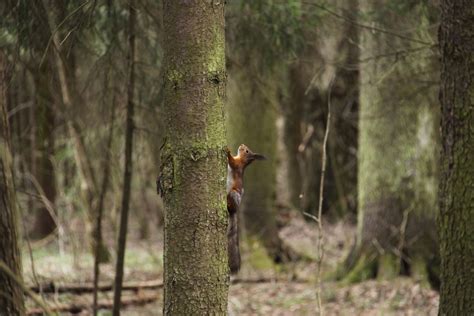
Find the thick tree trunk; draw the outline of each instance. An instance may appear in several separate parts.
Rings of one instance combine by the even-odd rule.
[[[23,315],[25,311],[24,308],[24,300],[22,288],[17,282],[22,280],[21,263],[20,253],[18,244],[17,217],[17,207],[13,181],[12,160],[9,137],[8,123],[6,107],[7,97],[7,80],[6,57],[3,51],[0,50],[0,261],[4,263],[11,271],[16,276],[17,280],[14,280],[3,271],[0,271],[0,313],[8,315]]]
[[[442,0],[441,5],[442,15],[439,36],[440,47],[442,59],[440,98],[442,110],[441,126],[442,140],[441,164],[440,203],[440,214],[438,218],[438,227],[441,245],[441,283],[439,315],[474,315],[474,279],[473,275],[474,257],[474,110],[474,2],[468,0],[456,1]]]
[[[166,116],[167,137],[162,154],[161,187],[164,191],[164,201],[166,206],[164,236],[164,315],[225,315],[227,311],[227,300],[229,281],[227,251],[227,217],[225,183],[226,171],[224,112],[224,101],[226,77],[225,64],[224,1],[202,1],[196,0],[184,1],[166,0],[164,4],[164,33],[165,37],[164,70],[164,112]]]
[[[368,60],[374,56],[380,56],[373,62],[365,62],[360,64],[361,85],[360,96],[358,201],[359,208],[357,249],[351,259],[352,271],[347,277],[352,281],[372,276],[389,277],[400,274],[403,260],[409,267],[406,271],[427,281],[427,268],[435,266],[438,256],[437,243],[434,222],[436,212],[437,186],[438,118],[436,73],[437,69],[436,57],[431,51],[429,27],[432,8],[426,4],[403,1],[397,10],[390,8],[387,1],[364,0],[361,6],[361,17],[368,17],[370,12],[379,12],[374,21],[379,28],[393,30],[401,25],[408,30],[421,30],[410,33],[398,30],[404,38],[381,32],[366,30],[362,31],[361,44],[361,60]],[[397,51],[406,51],[402,56],[393,53]],[[361,18],[361,23],[372,23]]]

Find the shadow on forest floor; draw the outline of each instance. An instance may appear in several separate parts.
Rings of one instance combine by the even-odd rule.
[[[257,252],[248,245],[243,250],[244,267],[237,278],[247,281],[231,284],[229,296],[229,315],[315,315],[317,310],[315,294],[316,285],[313,277],[316,266],[309,260],[283,266],[262,265],[260,261],[255,259]],[[398,278],[391,281],[381,281],[373,280],[347,286],[336,282],[323,282],[323,305],[326,315],[437,315],[438,301],[438,293],[423,286],[415,280],[408,278]],[[53,282],[57,285],[66,284],[92,284],[92,257],[87,251],[87,244],[84,240],[85,233],[79,229],[71,229],[70,239],[63,241],[61,248],[56,240],[43,247],[33,247],[34,268],[37,280],[41,285]],[[153,229],[148,240],[139,240],[136,226],[133,222],[127,246],[124,281],[129,283],[162,279],[162,233]],[[348,224],[337,224],[325,224],[325,257],[323,269],[325,273],[331,272],[344,257],[347,251],[356,228]],[[162,289],[142,289],[137,291],[124,291],[124,297],[153,298],[154,302],[139,306],[131,306],[124,308],[123,315],[162,315]],[[282,233],[289,244],[307,245],[307,249],[298,249],[302,252],[307,251],[307,258],[311,257],[315,247],[315,227],[300,221],[296,221]],[[44,294],[45,299],[52,305],[78,303],[91,304],[92,294]],[[35,284],[28,248],[24,244],[23,259],[25,279],[28,284]],[[111,284],[114,276],[114,257],[111,263],[101,265],[101,283]],[[99,294],[100,301],[111,301],[114,295],[110,290]],[[107,232],[106,237],[108,245],[113,246],[113,232]],[[91,310],[84,310],[78,315],[89,315]],[[31,308],[35,305],[29,299],[26,305]],[[100,315],[109,315],[110,311],[103,310]]]

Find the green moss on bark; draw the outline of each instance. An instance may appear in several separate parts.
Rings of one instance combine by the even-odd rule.
[[[227,252],[227,214],[225,194],[226,160],[223,150],[226,142],[224,119],[224,102],[226,78],[224,48],[224,2],[189,1],[185,3],[174,1],[164,1],[165,50],[164,97],[167,133],[166,143],[162,150],[161,184],[164,191],[165,213],[165,241],[164,262],[165,268],[164,315],[225,315],[227,311],[227,298],[229,282]]]
[[[474,222],[474,76],[474,43],[472,39],[474,35],[474,2],[468,0],[450,1],[443,0],[441,3],[442,15],[439,33],[439,38],[442,60],[440,97],[442,112],[441,128],[442,134],[440,201],[440,211],[438,219],[438,227],[441,243],[440,247],[441,255],[441,282],[439,315],[474,315],[474,236],[473,232]]]

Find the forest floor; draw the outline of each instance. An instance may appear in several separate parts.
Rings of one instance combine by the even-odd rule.
[[[315,273],[315,264],[309,259],[314,256],[316,245],[316,227],[301,220],[295,220],[281,232],[281,236],[292,247],[300,248],[298,252],[305,253],[307,259],[294,263],[276,266],[267,259],[260,247],[247,243],[243,250],[243,268],[230,288],[229,299],[229,315],[315,315],[317,311]],[[412,278],[398,278],[390,281],[372,280],[356,284],[342,284],[338,282],[324,280],[322,288],[322,303],[326,315],[437,315],[438,303],[438,293]],[[82,285],[92,283],[92,256],[88,253],[84,238],[83,224],[72,222],[66,235],[71,236],[60,242],[53,240],[46,245],[33,244],[31,253],[25,243],[23,253],[23,260],[25,280],[29,285],[54,283],[58,286],[69,284]],[[158,284],[162,278],[162,234],[157,230],[150,230],[150,237],[145,240],[140,240],[137,225],[131,228],[127,246],[125,274],[124,279],[126,283],[156,280]],[[355,227],[346,223],[326,224],[324,226],[324,243],[325,253],[322,272],[324,276],[330,275],[346,255],[354,237]],[[140,306],[131,305],[124,308],[122,315],[162,315],[162,288],[158,288],[124,292],[122,297],[147,300],[146,304]],[[91,304],[92,294],[57,293],[42,295],[49,306]],[[114,277],[114,254],[112,254],[112,263],[101,265],[101,283],[111,284]],[[113,297],[112,291],[104,291],[99,296],[99,300],[109,304]],[[112,247],[114,238],[112,232],[107,232],[106,237],[107,243]],[[36,305],[29,299],[26,304],[31,311]],[[88,315],[92,312],[88,309],[80,311],[79,315]],[[102,310],[100,315],[109,315],[110,311]]]

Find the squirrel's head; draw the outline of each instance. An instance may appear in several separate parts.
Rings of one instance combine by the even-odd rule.
[[[245,165],[248,165],[255,160],[266,160],[266,157],[262,155],[257,153],[253,153],[246,145],[242,144],[241,144],[238,149],[238,155]]]

